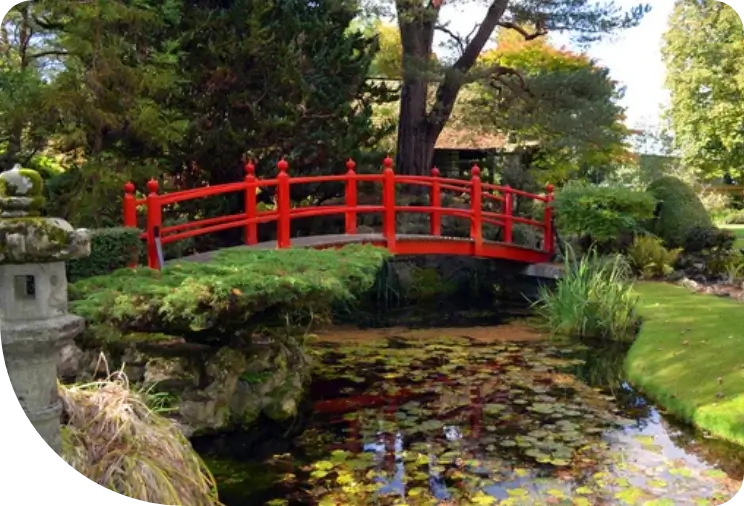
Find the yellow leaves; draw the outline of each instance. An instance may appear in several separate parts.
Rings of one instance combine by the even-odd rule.
[[[511,489],[507,490],[508,495],[512,497],[526,497],[530,494],[529,493],[526,489],[521,488],[517,488],[515,489]]]
[[[487,495],[481,491],[480,491],[469,499],[471,503],[477,505],[486,506],[495,504],[497,501],[493,496]]]

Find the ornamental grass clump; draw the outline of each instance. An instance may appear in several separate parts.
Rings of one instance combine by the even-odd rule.
[[[557,282],[555,288],[541,287],[539,291],[539,299],[533,304],[538,314],[544,318],[546,325],[554,335],[568,335],[579,338],[592,339],[603,339],[617,341],[633,341],[641,322],[636,309],[639,298],[634,295],[631,271],[625,259],[619,255],[607,258],[599,257],[594,249],[577,261],[570,249],[566,256],[563,276]]]
[[[59,390],[67,422],[63,429],[63,458],[76,470],[94,482],[128,497],[157,504],[200,506],[220,506],[213,477],[191,445],[172,421],[156,413],[148,407],[143,397],[130,389],[127,379],[123,374],[115,374],[106,380],[77,386],[60,386]]]

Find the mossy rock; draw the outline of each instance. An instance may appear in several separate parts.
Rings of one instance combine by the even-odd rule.
[[[26,197],[30,198],[42,196],[44,184],[41,175],[34,170],[21,168],[17,165],[11,170],[0,173],[0,196],[9,197]]]
[[[650,184],[647,191],[657,199],[658,203],[657,213],[649,227],[650,231],[663,239],[667,247],[677,248],[684,245],[685,238],[690,231],[696,227],[709,228],[713,226],[712,221],[704,206],[692,188],[677,178],[670,176],[665,176]]]

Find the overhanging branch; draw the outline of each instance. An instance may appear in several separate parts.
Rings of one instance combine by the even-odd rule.
[[[526,30],[518,25],[514,23],[510,22],[499,22],[498,26],[516,31],[522,35],[527,42],[549,34],[543,23],[541,22],[536,23],[536,30],[531,33]]]

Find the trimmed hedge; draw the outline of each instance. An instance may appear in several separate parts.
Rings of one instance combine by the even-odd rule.
[[[141,232],[135,228],[116,227],[112,228],[92,229],[91,248],[91,255],[87,258],[75,260],[68,263],[67,275],[70,282],[94,276],[108,274],[120,268],[127,266],[132,259],[138,257],[141,246],[139,236]]]
[[[686,237],[694,229],[698,228],[707,229],[714,228],[711,218],[693,189],[685,183],[677,178],[670,176],[665,176],[651,183],[647,190],[659,203],[656,215],[650,227],[652,232],[663,239],[668,247],[675,248],[684,246]]]
[[[652,218],[656,202],[648,193],[631,190],[620,186],[599,186],[576,182],[571,182],[558,191],[553,205],[556,215],[556,222],[559,232],[565,235],[575,235],[591,245],[601,246],[603,250],[621,249],[623,239],[641,231],[643,223]]]

